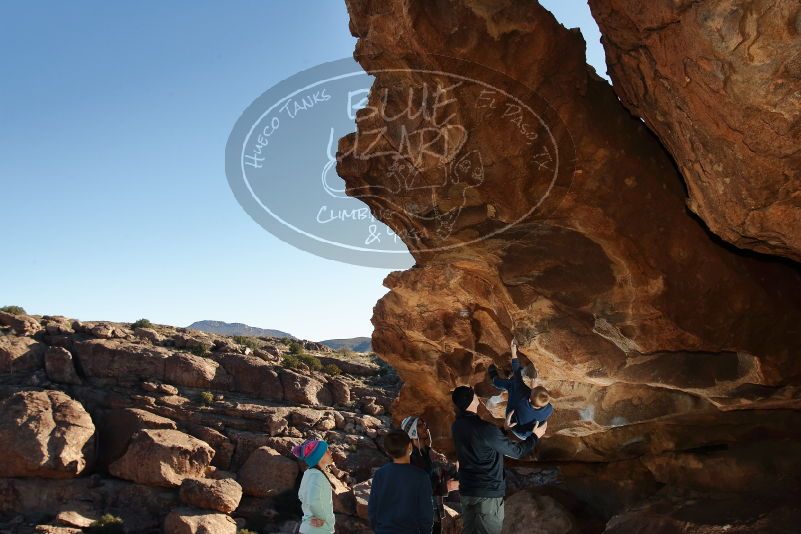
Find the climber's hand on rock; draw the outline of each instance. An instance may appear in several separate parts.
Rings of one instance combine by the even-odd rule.
[[[516,358],[517,356],[517,350],[518,346],[517,342],[515,338],[513,338],[511,342],[511,350],[512,358]]]
[[[322,519],[315,517],[311,517],[310,522],[311,526],[315,528],[321,528],[325,525],[325,521]]]
[[[505,423],[505,428],[510,429],[518,425],[516,422],[512,423],[512,418],[514,414],[514,410],[513,410],[506,416]]]
[[[541,424],[541,426],[537,421],[533,430],[534,435],[536,435],[538,439],[542,437],[545,433],[547,428],[547,421]]]

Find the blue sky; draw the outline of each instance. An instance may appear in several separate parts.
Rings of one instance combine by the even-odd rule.
[[[387,290],[380,284],[389,270],[360,267],[319,258],[283,243],[252,221],[238,205],[225,180],[223,156],[227,137],[243,109],[270,86],[300,70],[351,55],[355,41],[350,35],[344,2],[334,0],[147,2],[84,0],[80,2],[1,1],[0,10],[0,212],[5,233],[0,271],[0,305],[21,304],[31,313],[123,321],[145,317],[156,322],[183,326],[205,318],[279,329],[310,339],[370,335],[372,306]],[[590,47],[589,58],[600,74],[605,71],[597,29],[584,2],[577,0],[542,1],[568,27],[580,26]]]

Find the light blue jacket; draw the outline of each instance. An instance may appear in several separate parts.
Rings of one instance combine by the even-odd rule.
[[[304,473],[298,493],[302,505],[303,517],[299,533],[306,534],[333,534],[335,521],[332,497],[332,488],[331,484],[323,472],[315,468],[309,468]],[[325,522],[323,527],[317,528],[313,527],[310,522],[312,517],[322,518]]]

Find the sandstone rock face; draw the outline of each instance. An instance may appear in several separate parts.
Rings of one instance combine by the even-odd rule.
[[[139,432],[146,429],[168,429],[173,430],[177,429],[175,422],[142,409],[133,408],[112,409],[103,414],[98,423],[99,434],[101,446],[98,461],[99,465],[105,467],[122,457],[128,449],[132,437]]]
[[[274,449],[265,446],[257,449],[251,453],[248,459],[239,471],[238,480],[242,487],[245,494],[258,497],[272,496],[293,489],[299,473],[299,467],[298,462],[283,455]]]
[[[12,374],[14,373],[35,371],[43,366],[44,358],[44,354],[47,348],[45,345],[29,337],[10,336],[0,336],[0,372]]]
[[[202,477],[210,464],[214,451],[210,446],[200,440],[176,430],[161,429],[159,430],[143,430],[135,435],[124,455],[109,466],[110,473],[117,477],[143,484],[167,487],[178,487],[185,478],[191,477],[195,478]]]
[[[0,325],[9,327],[11,330],[20,335],[32,336],[43,330],[40,321],[33,317],[23,314],[17,315],[2,311],[0,311]]]
[[[180,486],[180,498],[185,504],[199,508],[213,510],[225,513],[233,512],[238,506],[242,496],[242,487],[233,478],[211,479],[194,479],[186,478]]]
[[[615,90],[628,108],[647,122],[676,160],[688,187],[690,208],[701,217],[716,234],[740,247],[801,260],[801,203],[799,199],[801,159],[801,47],[801,22],[797,0],[783,0],[775,2],[718,0],[698,2],[615,0],[590,0],[590,6],[604,36],[603,41]]]
[[[315,378],[309,377],[293,371],[285,370],[280,375],[285,400],[289,402],[316,406],[323,405],[330,405],[332,401],[331,391],[327,388],[325,384]]]
[[[81,384],[81,380],[76,371],[71,353],[63,347],[49,347],[45,353],[45,368],[48,378],[55,382],[74,385]]]
[[[144,346],[115,339],[100,338],[75,343],[73,354],[86,375],[90,377],[105,378],[127,378],[131,380],[163,380],[165,375],[165,362],[171,353],[167,350],[159,347]]]
[[[551,497],[544,495],[539,495],[530,491],[521,491],[516,493],[505,502],[505,515],[514,519],[504,523],[503,534],[512,534],[520,531],[523,524],[526,531],[533,534],[568,534],[580,532],[575,520],[568,510]]]
[[[222,514],[184,508],[173,510],[166,518],[164,524],[164,534],[237,534],[236,522],[229,516]]]
[[[659,141],[623,107],[611,88],[585,64],[581,34],[566,29],[535,2],[469,0],[438,4],[421,0],[379,2],[348,0],[352,33],[359,38],[354,57],[376,78],[366,106],[357,116],[357,132],[340,140],[337,171],[345,179],[348,194],[366,201],[372,212],[404,240],[417,262],[411,270],[389,274],[384,283],[391,290],[374,308],[373,349],[397,370],[405,384],[393,413],[396,422],[407,414],[423,415],[431,425],[436,445],[446,451],[452,447],[448,429],[454,416],[449,391],[461,383],[475,386],[483,400],[497,392],[485,377],[490,362],[508,369],[511,339],[519,340],[522,361],[537,365],[540,383],[551,391],[556,409],[538,454],[540,459],[565,462],[617,462],[634,459],[638,471],[689,491],[712,482],[706,477],[671,459],[673,454],[699,453],[695,460],[721,474],[728,468],[750,474],[760,464],[776,481],[780,470],[765,464],[766,452],[785,440],[798,440],[801,415],[801,278],[795,265],[744,254],[712,237],[702,223],[687,213],[683,179]],[[668,143],[682,170],[685,167],[679,144],[693,147],[704,154],[698,168],[760,188],[765,168],[728,153],[742,167],[738,175],[716,168],[717,154],[730,139],[711,126],[747,130],[737,124],[742,116],[767,133],[773,122],[763,110],[791,92],[794,81],[776,82],[772,95],[755,110],[737,109],[732,123],[722,107],[692,113],[701,103],[675,104],[713,73],[715,55],[705,67],[691,61],[689,89],[671,89],[671,75],[684,79],[683,54],[659,44],[663,30],[680,36],[673,44],[691,42],[698,23],[714,26],[731,2],[592,2],[597,7],[621,5],[608,16],[611,31],[625,32],[630,25],[649,35],[628,43],[632,57],[620,58],[620,69],[633,69],[640,59],[673,54],[646,73],[646,81],[628,77],[634,95],[646,92],[644,113],[662,113],[665,124],[701,118],[694,128],[675,126],[675,148]],[[790,137],[776,141],[775,150],[782,151],[772,176],[792,176],[797,111],[777,110],[777,129]],[[732,8],[731,28],[719,31],[756,35],[755,20],[768,9]],[[768,76],[795,51],[783,51],[777,60],[764,51],[772,47],[754,40],[753,52]],[[771,444],[761,441],[748,453],[737,452],[753,439],[748,432],[769,427]],[[665,87],[648,88],[649,71],[670,70]],[[766,24],[765,34],[783,35],[789,15]],[[793,232],[764,228],[778,248],[784,233],[801,239],[797,223]],[[676,16],[662,17],[663,28],[647,17],[676,9]],[[736,184],[723,198],[746,198]],[[621,504],[627,489],[616,485],[614,501]],[[798,186],[790,179],[784,199],[797,194]],[[778,212],[796,209],[780,199]],[[774,205],[767,195],[753,207]],[[659,98],[662,103],[652,108],[648,98]],[[720,185],[712,179],[708,182],[710,192]]]
[[[23,477],[64,478],[78,476],[93,460],[95,427],[89,415],[80,404],[60,391],[19,391],[10,393],[3,392],[0,404],[0,477]]]

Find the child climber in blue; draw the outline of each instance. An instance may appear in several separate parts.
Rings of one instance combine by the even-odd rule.
[[[511,345],[512,361],[512,376],[508,379],[501,378],[498,374],[497,367],[493,364],[489,366],[488,373],[495,387],[508,392],[508,399],[506,409],[506,417],[507,425],[518,438],[524,440],[531,436],[534,428],[544,423],[553,414],[553,407],[550,403],[550,396],[545,387],[536,385],[537,372],[532,363],[521,369],[517,355],[517,341],[513,339]]]

